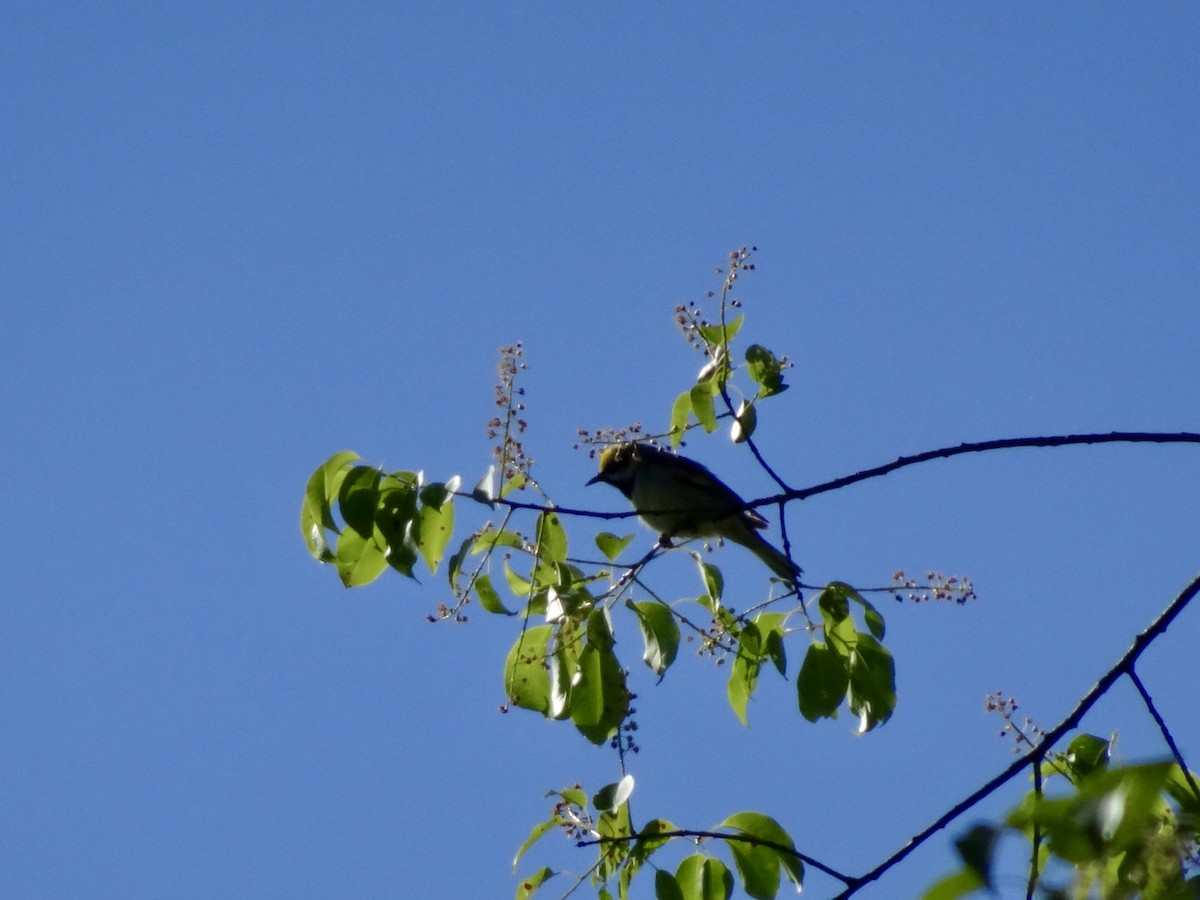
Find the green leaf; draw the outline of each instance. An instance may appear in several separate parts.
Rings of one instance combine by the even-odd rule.
[[[797,687],[800,713],[807,721],[814,722],[821,718],[835,718],[849,686],[849,666],[846,658],[824,643],[814,643],[809,646],[798,676]]]
[[[451,497],[457,485],[449,483],[431,483],[420,489],[419,496],[422,505],[440,509]],[[456,476],[455,481],[459,481]]]
[[[489,575],[481,574],[475,581],[474,588],[483,609],[489,613],[505,615],[514,615],[515,613],[505,607],[498,593],[493,586]]]
[[[532,874],[521,879],[515,896],[517,900],[526,900],[534,894],[537,889],[557,873],[547,867],[543,867]]]
[[[957,838],[954,842],[957,851],[964,864],[965,869],[975,874],[984,887],[992,888],[992,868],[996,846],[1000,835],[1000,830],[991,825],[981,824],[971,827],[966,834]]]
[[[571,685],[578,662],[578,649],[572,644],[561,639],[556,642],[550,657],[548,674],[550,691],[546,716],[553,719],[566,719],[570,713]]]
[[[782,630],[771,630],[767,632],[765,643],[765,652],[781,676],[786,677],[786,653]]]
[[[705,562],[698,552],[693,555],[698,564],[702,580],[708,599],[714,604],[719,605],[722,597],[724,585],[722,573],[717,566]]]
[[[867,604],[864,613],[864,620],[872,636],[877,640],[882,641],[885,635],[886,628],[884,620],[882,616],[874,606]]]
[[[615,812],[602,812],[596,823],[596,831],[599,837],[620,840],[606,840],[601,845],[597,872],[601,880],[606,880],[614,874],[631,853],[631,841],[625,839],[633,836],[628,804],[621,804]]]
[[[347,526],[355,530],[361,536],[370,536],[374,529],[379,496],[378,490],[382,473],[375,469],[364,466],[356,466],[348,471],[342,481],[338,497],[340,513]]]
[[[675,830],[675,826],[670,822],[662,819],[655,819],[650,821],[639,831],[624,865],[621,869],[618,886],[618,896],[624,900],[629,897],[629,886],[638,872],[653,853],[670,842],[673,839],[664,835]],[[668,873],[667,875],[677,893],[669,896],[679,897],[678,886]]]
[[[431,572],[435,571],[442,558],[453,533],[454,515],[454,506],[445,490],[445,485],[430,485],[421,492],[422,505],[417,515],[417,544],[420,554]]]
[[[672,407],[669,430],[671,437],[671,447],[677,449],[687,428],[692,409],[691,393],[690,390],[681,393],[676,399]]]
[[[745,354],[750,378],[760,385],[758,393],[758,397],[768,397],[782,392],[787,389],[787,385],[783,383],[783,364],[771,351],[759,344],[754,344],[748,347]]]
[[[844,582],[831,582],[826,589],[836,593],[840,601],[852,601],[860,605],[864,611],[864,620],[869,631],[876,640],[882,641],[885,635],[885,621],[875,606],[868,601],[864,596],[850,585]]]
[[[410,578],[415,578],[413,568],[418,558],[418,549],[414,535],[414,521],[417,515],[417,494],[415,483],[403,479],[395,475],[384,475],[379,481],[375,514],[375,524],[387,549],[387,561],[390,566]]]
[[[734,318],[727,320],[723,327],[720,323],[697,326],[700,334],[708,344],[713,345],[728,344],[736,335],[744,322],[744,313],[739,313]]]
[[[922,895],[922,900],[959,900],[986,886],[982,881],[977,873],[964,868],[940,880]]]
[[[745,893],[756,900],[772,900],[777,896],[780,880],[777,854],[769,848],[739,841],[730,841],[728,844],[737,870],[742,881]]]
[[[830,582],[822,591],[818,599],[818,606],[822,614],[827,630],[831,630],[838,624],[849,616],[849,595],[848,586],[839,582]]]
[[[599,789],[592,799],[593,806],[600,812],[616,813],[628,800],[634,790],[634,779],[632,775],[626,773],[619,781],[606,785]]]
[[[588,644],[604,650],[611,649],[615,642],[613,636],[611,623],[607,608],[600,607],[592,610],[588,617],[586,627],[586,633]]]
[[[610,647],[600,648],[589,643],[580,653],[575,677],[572,684],[570,699],[570,716],[577,729],[591,742],[598,745],[605,743],[612,737],[628,712],[629,696],[622,668]]]
[[[720,860],[700,854],[693,854],[682,861],[676,872],[676,879],[685,900],[728,900],[732,895],[734,883],[732,874]]]
[[[501,546],[505,546],[519,548],[525,546],[520,534],[511,531],[500,529],[489,529],[475,538],[470,551],[471,555],[476,555],[480,553]]]
[[[333,500],[339,496],[341,483],[350,470],[352,462],[360,458],[358,454],[351,451],[342,451],[333,455],[313,472],[306,485],[305,502],[314,517],[323,527],[333,531],[338,530],[333,518],[331,507]]]
[[[1097,771],[1102,771],[1108,767],[1110,748],[1110,742],[1097,736],[1088,734],[1081,734],[1073,738],[1068,747],[1066,760],[1073,774],[1079,779],[1085,778]]]
[[[338,573],[345,587],[353,587],[365,585],[375,580],[387,566],[386,548],[371,535],[364,536],[354,529],[347,529],[339,535],[335,555],[335,561]]]
[[[553,632],[553,626],[541,625],[529,628],[517,638],[506,659],[504,670],[504,681],[510,701],[517,706],[546,714],[549,708],[550,690],[550,680],[547,668],[547,646]]]
[[[733,663],[727,685],[727,694],[730,705],[743,725],[748,728],[747,705],[756,688],[758,675],[763,657],[761,650],[761,635],[755,623],[746,623],[740,634],[738,651]]]
[[[338,496],[341,483],[358,455],[350,451],[343,451],[331,457],[314,471],[308,480],[300,514],[300,530],[310,554],[320,562],[326,563],[334,560],[325,531],[335,532],[339,531],[332,514],[332,500]]]
[[[754,405],[744,400],[739,403],[731,429],[731,439],[736,443],[742,443],[754,434],[757,424],[757,414]]]
[[[477,501],[494,508],[496,496],[495,481],[495,477],[496,469],[494,465],[490,465],[486,473],[474,487],[472,493],[472,498]]]
[[[681,636],[679,627],[674,615],[666,604],[654,601],[627,601],[626,605],[636,613],[645,646],[643,660],[660,677],[675,660]]]
[[[691,406],[697,420],[707,433],[711,433],[716,429],[717,423],[714,406],[711,382],[703,382],[692,387],[690,391]]]
[[[566,532],[557,513],[549,512],[544,512],[539,515],[536,529],[537,541],[536,550],[538,558],[543,561],[553,564],[564,562],[566,558],[568,544]]]
[[[655,873],[655,900],[686,900],[683,892],[676,878],[664,869],[658,869]]]
[[[502,487],[500,493],[501,498],[505,498],[512,492],[521,490],[527,484],[528,480],[527,476],[522,472],[518,472],[511,477]]]
[[[528,837],[517,850],[512,863],[513,870],[515,871],[520,860],[530,848],[549,832],[559,827],[560,821],[556,816],[534,825]]]
[[[860,633],[850,657],[849,672],[850,687],[847,694],[848,704],[852,712],[860,717],[860,734],[885,723],[894,711],[896,704],[894,661],[890,653],[870,635]]]
[[[517,597],[532,597],[533,591],[533,586],[532,582],[526,579],[513,570],[508,559],[504,559],[504,569],[506,581],[511,592]]]
[[[779,848],[756,845],[772,854],[774,889],[769,896],[774,896],[779,884],[778,868],[782,866],[784,872],[791,881],[800,889],[802,885],[804,872],[803,864],[795,851],[794,841],[785,829],[772,817],[753,811],[743,811],[729,816],[716,827],[734,829],[747,836],[775,845]],[[749,884],[743,874],[743,880],[746,884],[746,891],[750,893]],[[731,847],[742,842],[730,842]],[[751,896],[761,896],[752,892]]]
[[[623,536],[618,536],[608,532],[601,532],[595,536],[595,544],[610,562],[616,560],[633,539],[635,535],[631,533]]]
[[[1073,864],[1100,862],[1129,850],[1141,841],[1148,828],[1153,828],[1161,808],[1161,794],[1172,766],[1166,762],[1109,769],[1094,773],[1073,796],[1050,799],[1031,796],[1008,818],[1009,824],[1024,830],[1035,824],[1042,828],[1052,852]]]

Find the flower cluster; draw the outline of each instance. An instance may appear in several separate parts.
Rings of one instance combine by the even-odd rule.
[[[519,490],[526,484],[537,485],[531,474],[533,460],[527,455],[521,438],[528,424],[525,418],[524,388],[516,386],[516,379],[519,373],[527,370],[528,366],[523,360],[523,345],[519,342],[513,345],[499,348],[501,356],[498,366],[498,382],[495,388],[495,406],[504,411],[487,422],[487,438],[497,442],[491,451],[499,464],[499,472],[502,484],[513,483]]]
[[[952,600],[961,605],[977,598],[970,578],[966,576],[946,576],[941,573],[930,571],[926,573],[924,584],[919,583],[917,579],[908,577],[903,570],[898,570],[892,574],[893,585],[889,590],[899,602],[905,599],[901,594],[906,594],[907,599],[914,602],[925,602],[930,600],[945,601]]]

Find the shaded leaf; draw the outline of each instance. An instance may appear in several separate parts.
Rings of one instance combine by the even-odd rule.
[[[850,657],[849,672],[850,685],[847,695],[849,707],[860,719],[859,732],[865,732],[886,722],[894,711],[896,704],[894,661],[890,653],[870,635],[860,633]]]
[[[809,646],[798,676],[797,685],[799,707],[802,717],[813,723],[821,718],[835,718],[849,686],[849,668],[847,659],[824,643],[814,643]]]
[[[771,351],[759,344],[753,344],[747,348],[745,356],[749,375],[754,381],[760,385],[758,396],[765,397],[777,394],[787,389],[787,385],[783,381],[783,364]]]
[[[593,805],[598,811],[614,813],[627,802],[633,791],[635,783],[632,775],[626,773],[619,781],[604,786],[597,791],[593,798]]]

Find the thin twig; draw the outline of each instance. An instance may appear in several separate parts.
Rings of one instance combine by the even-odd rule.
[[[1200,801],[1200,790],[1183,757],[1181,752],[1165,722],[1159,713],[1150,695],[1136,672],[1135,668],[1131,664],[1128,674],[1142,698],[1149,712],[1159,728],[1164,738],[1181,769],[1194,795]]]
[[[1040,822],[1035,820],[1033,825],[1032,842],[1032,848],[1029,877],[1027,881],[1026,900],[1032,900],[1039,880],[1039,854],[1042,837]],[[1034,791],[1036,796],[1041,797],[1043,789],[1043,779],[1040,762],[1036,762],[1033,766],[1034,776]]]

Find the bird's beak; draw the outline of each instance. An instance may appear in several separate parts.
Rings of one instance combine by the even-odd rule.
[[[601,474],[597,474],[597,475],[590,479],[586,482],[585,486],[589,486],[604,480],[603,476]]]

